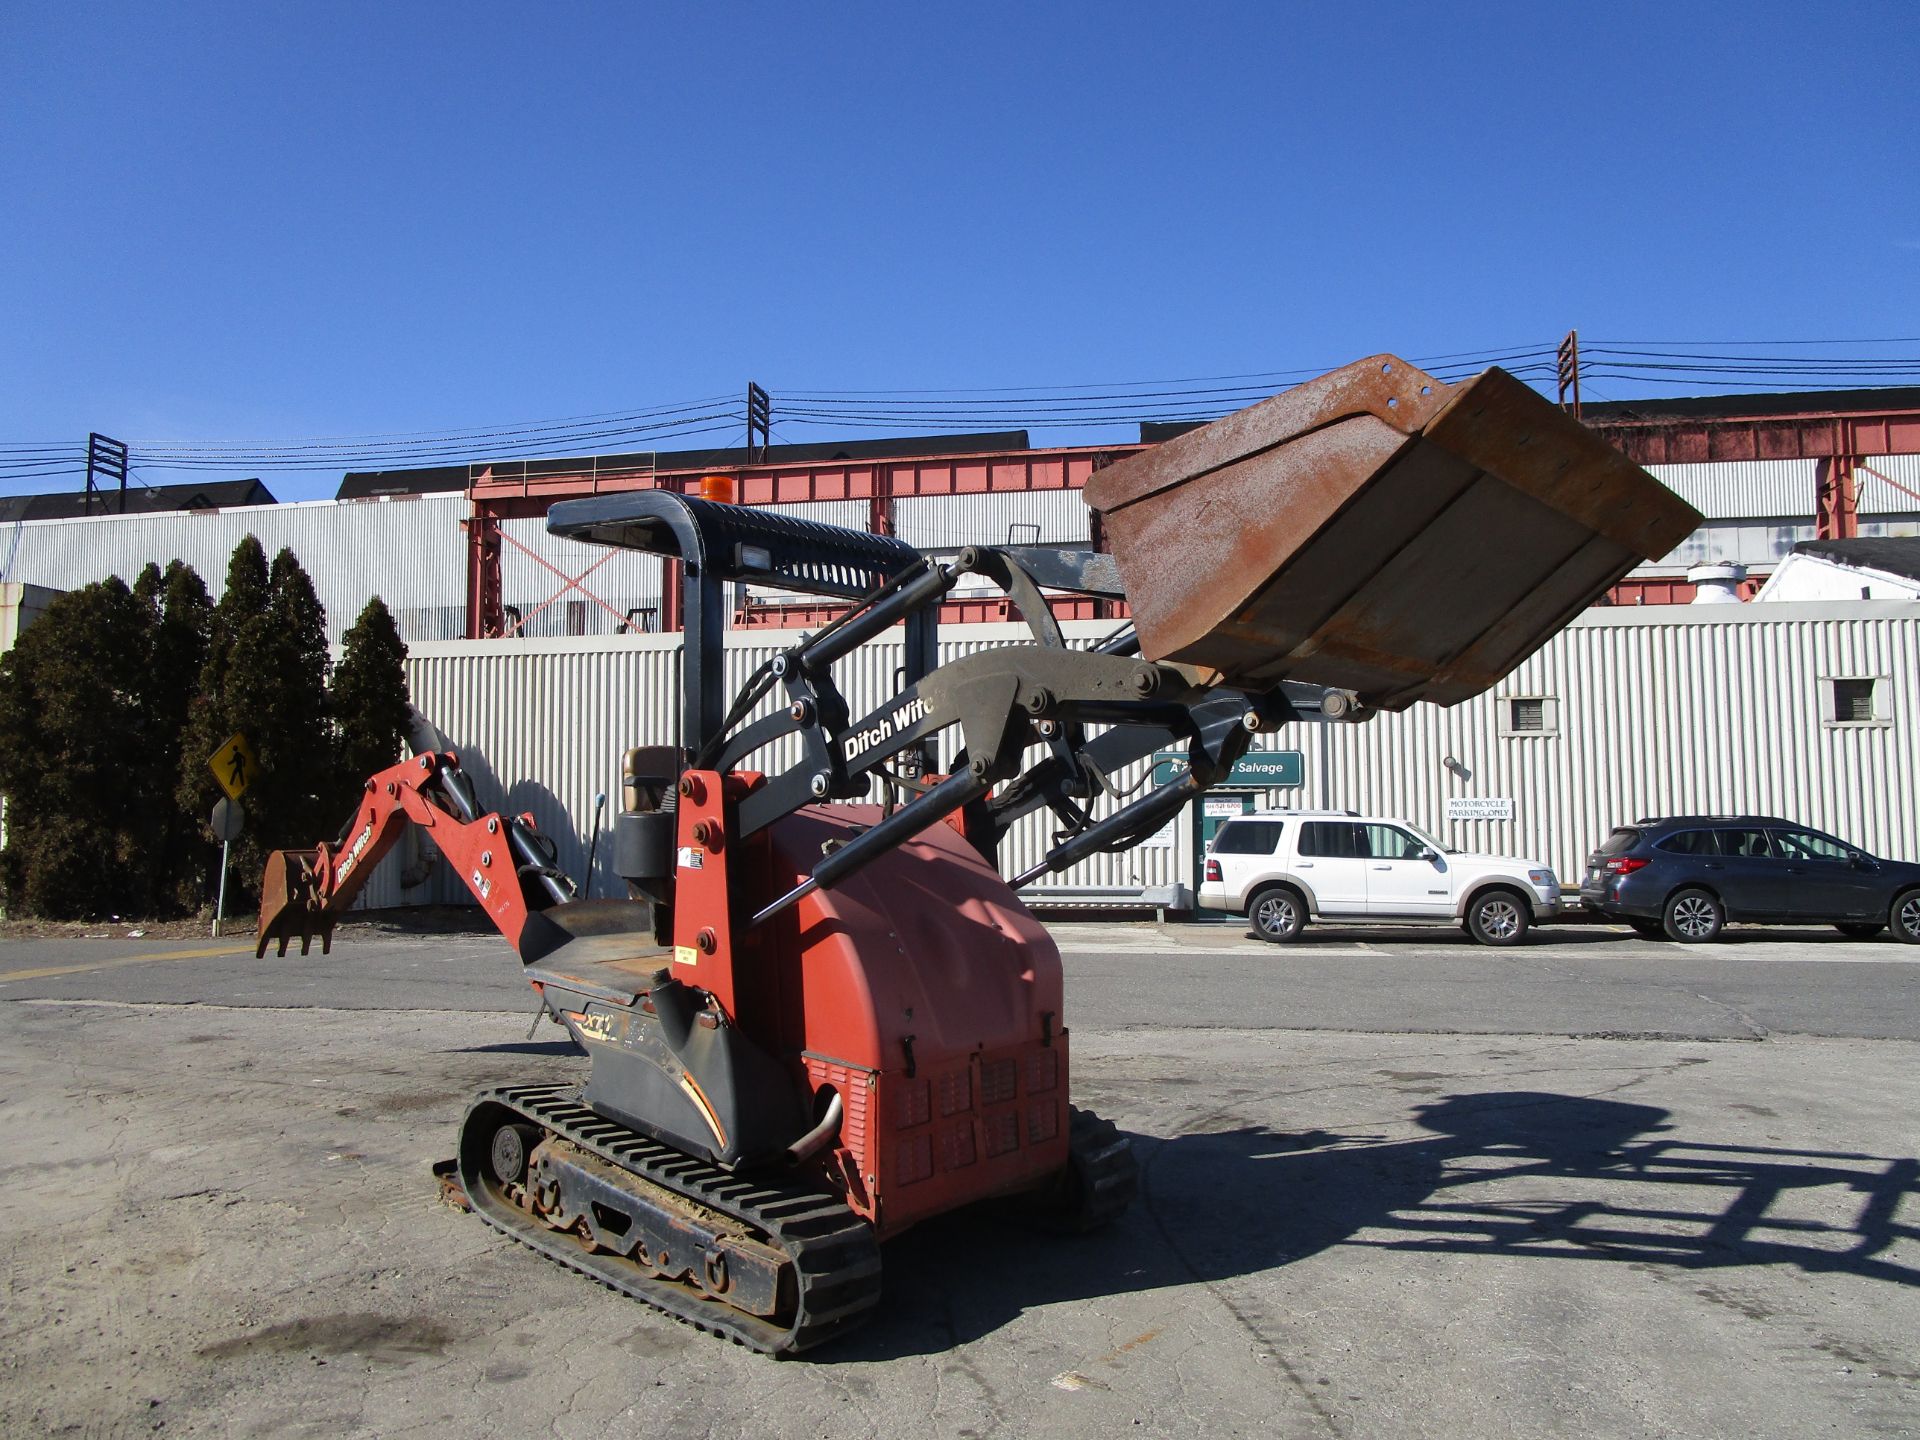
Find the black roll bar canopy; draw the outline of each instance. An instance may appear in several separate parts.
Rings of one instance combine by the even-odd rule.
[[[843,600],[859,600],[927,562],[919,551],[899,540],[750,507],[698,499],[663,490],[644,490],[559,502],[548,511],[548,531],[555,536],[676,558],[683,564],[685,648],[681,744],[696,753],[720,730],[727,710],[724,643],[728,608],[724,585],[739,581]],[[906,685],[914,684],[937,664],[937,606],[907,616]]]

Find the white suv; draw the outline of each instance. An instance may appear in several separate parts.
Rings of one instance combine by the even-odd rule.
[[[1463,924],[1473,939],[1488,945],[1518,944],[1534,921],[1559,914],[1562,904],[1559,882],[1550,868],[1533,860],[1453,852],[1404,820],[1360,816],[1355,812],[1267,810],[1232,818],[1218,831],[1209,850],[1198,900],[1201,908],[1247,914],[1260,938],[1282,943],[1296,938],[1310,918],[1375,922],[1449,921]]]

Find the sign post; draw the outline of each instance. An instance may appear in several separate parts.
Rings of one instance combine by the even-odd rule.
[[[243,733],[236,733],[211,756],[208,763],[227,798],[215,803],[209,822],[216,838],[222,842],[222,862],[211,934],[217,938],[221,934],[231,843],[242,831],[246,814],[238,800],[258,773],[258,763]]]
[[[209,822],[215,837],[222,842],[222,863],[212,930],[213,937],[219,937],[222,923],[231,843],[243,830],[245,815],[244,809],[237,800],[222,799],[214,805]]]

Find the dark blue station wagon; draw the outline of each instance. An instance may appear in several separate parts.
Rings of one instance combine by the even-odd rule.
[[[1627,924],[1643,935],[1692,943],[1714,940],[1726,923],[1831,924],[1852,938],[1868,938],[1889,927],[1905,943],[1920,943],[1920,865],[1879,859],[1834,837],[1790,821],[1760,816],[1692,816],[1642,820],[1615,829],[1589,858],[1580,893],[1588,911]]]

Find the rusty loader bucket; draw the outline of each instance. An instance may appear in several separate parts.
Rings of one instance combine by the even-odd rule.
[[[319,857],[318,851],[279,851],[269,852],[262,880],[260,913],[256,938],[256,955],[263,957],[269,944],[277,943],[277,954],[285,956],[289,942],[298,938],[302,954],[308,953],[312,938],[317,934],[322,938],[323,953],[329,951],[334,918],[322,909],[316,892],[315,865]]]
[[[1700,523],[1698,513],[1624,456],[1514,377],[1496,368],[1458,385],[1443,384],[1393,356],[1379,355],[1353,364],[1099,471],[1086,485],[1085,498],[1101,514],[1147,659],[1193,666],[1206,680],[1260,689],[1287,678],[1355,691],[1370,706],[1395,710],[1421,699],[1449,705],[1490,688],[1637,564],[1666,555]]]

